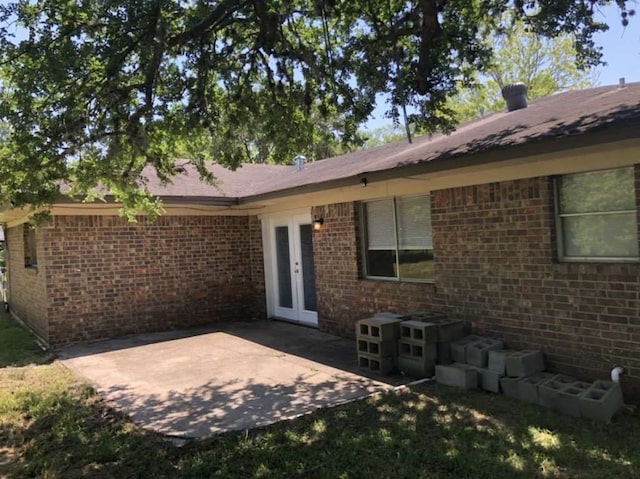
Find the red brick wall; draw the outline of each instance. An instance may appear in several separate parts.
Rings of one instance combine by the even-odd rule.
[[[613,364],[626,366],[625,391],[629,397],[640,397],[640,264],[558,263],[555,233],[552,180],[548,177],[538,178],[450,189],[432,192],[432,219],[435,255],[435,285],[389,282],[362,279],[357,203],[345,203],[313,208],[312,215],[325,218],[323,229],[314,233],[320,329],[352,337],[355,321],[376,312],[386,310],[400,312],[428,308],[447,311],[452,316],[472,322],[476,331],[504,339],[511,348],[541,348],[546,353],[549,366],[554,370],[586,378],[607,378]],[[636,166],[637,201],[640,213],[640,166]]]
[[[549,365],[554,370],[587,378],[607,378],[612,365],[621,364],[627,368],[626,391],[640,398],[640,264],[558,263],[554,222],[552,181],[548,177],[489,184],[433,192],[433,206],[432,217],[436,258],[437,303],[453,315],[473,322],[477,331],[502,338],[513,348],[541,348],[546,353]],[[637,196],[640,207],[640,165],[636,170]]]
[[[47,342],[49,333],[46,318],[48,303],[46,288],[46,276],[47,266],[44,256],[44,246],[47,231],[43,229],[36,229],[36,240],[38,259],[38,267],[25,267],[25,256],[24,225],[8,228],[6,237],[7,251],[7,262],[9,281],[9,300],[12,312],[22,321],[30,327],[38,336]]]
[[[353,336],[355,332],[355,321],[381,311],[401,312],[428,308],[432,302],[434,291],[433,284],[417,283],[400,283],[393,281],[367,280],[361,279],[361,266],[358,209],[355,203],[341,203],[312,208],[312,216],[325,218],[322,230],[314,232],[313,240],[318,304],[319,329],[346,336]]]
[[[225,216],[162,216],[153,224],[149,224],[141,217],[136,225],[117,217],[97,216],[55,216],[47,229],[48,239],[42,257],[46,259],[49,301],[49,343],[56,344],[112,337],[132,333],[183,327],[219,320],[264,317],[264,287],[261,266],[255,262],[261,246],[255,242],[256,218]]]

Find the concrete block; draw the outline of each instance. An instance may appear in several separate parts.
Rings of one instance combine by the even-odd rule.
[[[390,374],[396,370],[394,357],[387,357],[383,358],[365,353],[358,352],[358,365],[360,368],[368,370],[381,375],[386,375]]]
[[[558,392],[556,403],[554,409],[561,414],[573,417],[581,417],[580,397],[586,392],[590,385],[587,383],[577,381],[567,386],[565,389]]]
[[[572,384],[576,382],[576,380],[568,376],[560,375],[555,375],[538,385],[538,403],[545,407],[557,410],[558,397],[560,393],[566,389]]]
[[[416,378],[430,378],[434,376],[435,366],[435,360],[423,358],[399,356],[398,359],[398,369],[402,374]]]
[[[469,344],[482,339],[480,336],[474,335],[469,335],[462,338],[451,343],[451,359],[455,362],[466,362],[466,346]]]
[[[517,382],[518,396],[521,401],[535,404],[539,403],[538,386],[545,382],[555,375],[547,372],[539,372],[530,376],[519,378]]]
[[[436,343],[438,336],[438,327],[432,323],[413,320],[402,321],[400,325],[400,339],[404,341],[411,342],[417,344]]]
[[[397,342],[395,339],[385,340],[381,340],[369,338],[359,337],[356,339],[357,345],[357,349],[359,353],[361,352],[370,354],[374,356],[382,357],[395,356],[397,355]]]
[[[437,364],[448,365],[452,363],[451,357],[451,353],[450,349],[451,343],[449,342],[437,342],[436,345],[437,354],[436,359]]]
[[[433,311],[418,311],[416,312],[411,312],[406,315],[410,318],[408,319],[425,322],[430,322],[447,319],[447,315],[445,313]]]
[[[506,356],[506,375],[510,377],[524,377],[545,370],[543,353],[539,350],[523,350],[521,351],[516,351]]]
[[[499,350],[503,349],[503,342],[501,341],[489,338],[485,338],[469,344],[465,347],[466,358],[466,362],[471,365],[484,368],[488,366],[488,355],[490,350]]]
[[[514,378],[502,377],[500,380],[500,385],[501,389],[505,395],[514,399],[519,399],[518,394],[518,389],[517,385],[518,379]]]
[[[466,336],[466,327],[464,322],[460,320],[445,319],[435,320],[435,319],[430,322],[438,326],[438,341],[443,342],[453,342]]]
[[[498,393],[500,392],[500,380],[501,376],[496,372],[490,370],[486,368],[475,368],[478,374],[478,387],[491,392]]]
[[[454,363],[448,366],[442,365],[436,365],[435,370],[436,382],[443,385],[457,387],[465,389],[474,389],[478,387],[478,372],[472,367],[463,363]]]
[[[491,350],[488,354],[488,369],[496,372],[502,375],[502,376],[506,375],[506,357],[514,351],[507,350]]]
[[[418,359],[422,358],[430,361],[435,362],[437,357],[437,350],[436,343],[416,344],[411,341],[406,341],[401,338],[398,342],[398,356],[403,357],[414,358]]]
[[[619,384],[608,381],[601,381],[597,380],[579,397],[581,415],[591,419],[604,422],[608,422],[620,409],[623,405],[623,400],[622,391]]]
[[[402,321],[400,319],[381,316],[368,318],[359,320],[356,325],[356,336],[360,339],[389,340],[396,340],[399,336],[399,326]]]

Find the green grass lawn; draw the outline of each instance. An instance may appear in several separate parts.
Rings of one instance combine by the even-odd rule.
[[[627,413],[608,424],[562,417],[539,407],[516,402],[504,397],[476,391],[466,393],[453,389],[424,385],[325,410],[291,421],[244,433],[229,434],[176,447],[155,434],[138,429],[123,416],[110,409],[85,385],[59,363],[0,368],[0,477],[77,478],[268,478],[272,477],[293,478],[529,478],[533,477],[584,478],[640,478],[640,418]],[[21,346],[25,354],[35,354],[30,348]]]

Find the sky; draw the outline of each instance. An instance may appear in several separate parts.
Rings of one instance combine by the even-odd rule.
[[[618,84],[620,78],[624,77],[627,83],[640,81],[640,0],[637,5],[629,6],[637,10],[637,14],[630,18],[629,24],[626,28],[622,26],[618,8],[614,5],[602,8],[596,15],[596,19],[607,23],[610,27],[608,31],[594,36],[595,43],[602,47],[603,56],[602,60],[608,64],[596,68],[597,76],[597,84],[601,86]],[[390,124],[391,120],[384,116],[387,106],[384,101],[384,96],[379,96],[378,101],[378,107],[373,111],[373,116],[365,125],[366,131]]]

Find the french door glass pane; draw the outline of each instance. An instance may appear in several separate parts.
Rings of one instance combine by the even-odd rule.
[[[308,311],[317,311],[314,264],[313,253],[312,228],[310,224],[304,224],[300,226],[301,258],[301,262],[303,278],[303,287],[304,309]]]
[[[289,240],[289,231],[287,226],[279,226],[275,228],[276,244],[277,273],[278,279],[279,303],[280,307],[292,308],[293,304],[292,291],[292,285]]]

